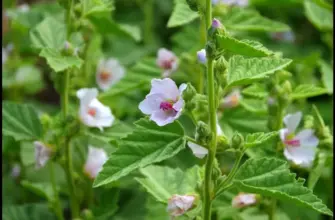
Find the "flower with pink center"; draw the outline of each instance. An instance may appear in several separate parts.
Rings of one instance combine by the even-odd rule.
[[[217,19],[215,17],[212,21],[212,27],[216,29],[221,27],[222,25],[220,21]]]
[[[110,88],[121,80],[125,75],[125,69],[119,62],[119,61],[113,58],[109,58],[108,60],[104,60],[104,59],[100,60],[99,64],[98,64],[96,76],[96,81],[100,89],[104,91],[108,90]]]
[[[284,152],[284,156],[289,160],[293,162],[293,163],[302,167],[307,167],[311,166],[315,157],[316,152],[316,148],[320,140],[314,135],[314,130],[310,129],[305,129],[296,134],[294,134],[302,118],[302,112],[298,112],[294,114],[289,114],[284,117],[284,124],[287,126],[279,131],[281,141],[285,146]]]
[[[158,50],[156,63],[163,71],[162,76],[164,77],[168,77],[170,76],[172,72],[176,71],[178,67],[178,60],[176,56],[173,52],[168,50],[164,48],[162,48]]]
[[[43,143],[38,141],[36,141],[34,142],[35,148],[35,159],[36,169],[40,169],[40,168],[44,167],[50,158],[52,153],[52,149]]]
[[[174,120],[178,119],[182,112],[184,105],[184,101],[182,97],[182,93],[186,88],[186,84],[180,84],[179,90],[174,81],[169,78],[163,79],[153,79],[151,82],[151,88],[150,92],[146,97],[139,105],[139,109],[145,114],[150,116],[150,120],[154,121],[158,126],[163,126],[167,124],[172,123]]]
[[[193,205],[195,200],[195,196],[189,195],[174,195],[168,200],[168,204],[167,211],[170,215],[174,217],[183,215],[186,212],[190,209],[191,209]]]
[[[77,96],[80,100],[80,106],[79,113],[81,121],[87,126],[90,127],[96,127],[103,131],[103,127],[111,127],[115,119],[109,107],[105,106],[100,102],[98,100],[96,97],[98,96],[98,90],[95,88],[84,88],[77,91]]]
[[[103,164],[107,161],[108,157],[106,153],[103,149],[99,148],[94,148],[96,147],[89,146],[89,150],[86,162],[84,166],[84,172],[92,179],[96,178],[96,177],[101,170],[102,170]]]
[[[256,203],[257,202],[256,198],[256,194],[252,194],[240,193],[235,197],[233,198],[232,203],[232,207],[236,208],[240,208],[252,205]]]
[[[239,102],[242,97],[239,89],[235,89],[222,100],[220,104],[221,108],[225,109],[228,108],[232,108],[238,106]]]

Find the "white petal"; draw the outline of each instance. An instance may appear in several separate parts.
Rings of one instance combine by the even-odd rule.
[[[284,156],[289,160],[293,162],[294,164],[299,165],[305,167],[311,165],[315,157],[316,153],[316,148],[314,147],[286,147],[284,150]]]
[[[182,96],[183,91],[187,88],[187,84],[183,83],[179,86],[179,95]]]
[[[158,126],[164,126],[173,122],[175,119],[174,117],[175,115],[168,114],[168,113],[161,110],[157,111],[156,111],[151,115],[150,120],[154,121]]]
[[[45,165],[50,158],[52,151],[52,150],[41,142],[37,141],[34,142],[35,148],[35,158],[36,168],[38,169],[45,166]]]
[[[240,194],[234,197],[232,201],[232,207],[239,208],[251,205],[256,203],[257,202],[255,194],[251,194],[241,193]]]
[[[162,94],[148,94],[145,99],[139,104],[139,109],[143,112],[141,113],[147,114],[151,114],[155,111],[161,110],[160,109],[160,105],[163,100],[164,102],[164,95]]]
[[[196,157],[201,159],[205,157],[208,153],[208,149],[205,148],[197,144],[191,142],[187,142],[188,147],[189,146],[193,153]]]
[[[223,132],[221,128],[218,120],[218,116],[216,116],[216,123],[217,135],[219,136],[223,135]]]
[[[82,104],[87,105],[94,99],[98,96],[98,90],[95,88],[84,88],[77,91],[77,96],[80,100],[81,104],[82,106]]]
[[[164,97],[172,100],[177,101],[177,99],[179,95],[179,90],[174,81],[169,78],[164,78],[166,79],[152,79],[151,84],[152,88],[151,86],[150,94],[156,94],[154,93],[160,94],[164,94]]]
[[[318,143],[319,145],[319,140],[314,134],[314,130],[310,129],[305,129],[301,131],[294,137],[300,141],[300,146],[303,147],[317,147]]]
[[[182,110],[184,106],[184,101],[181,97],[173,106],[173,110],[174,109],[178,112],[182,111]]]
[[[184,195],[183,196],[179,195],[173,195],[168,201],[168,205],[167,210],[171,216],[178,216],[182,215],[186,212],[192,207],[195,200],[195,198],[194,196]]]
[[[284,119],[284,124],[285,124],[287,128],[290,133],[294,133],[300,122],[302,117],[302,113],[301,112],[297,112],[293,114],[288,114],[284,117],[283,121]]]
[[[282,142],[284,142],[286,140],[286,136],[290,133],[289,132],[287,128],[282,128],[284,129],[280,129],[279,132],[279,136]]]
[[[103,149],[99,148],[94,148],[96,147],[89,146],[89,150],[86,162],[84,166],[84,169],[87,174],[92,178],[95,178],[100,171],[101,171],[103,164],[107,161],[108,157],[106,153]]]

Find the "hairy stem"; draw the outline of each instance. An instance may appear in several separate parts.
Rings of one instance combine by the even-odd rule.
[[[58,219],[60,220],[64,220],[61,204],[59,199],[58,192],[56,185],[54,173],[54,169],[52,161],[50,164],[49,162],[50,168],[50,179],[52,186],[53,191],[55,200],[54,202],[55,206],[54,208]]]
[[[143,7],[145,20],[144,25],[144,42],[147,46],[148,45],[153,42],[153,25],[154,17],[153,19],[154,13],[154,7],[153,9],[154,4],[153,0],[146,0],[144,4],[144,9]]]
[[[216,151],[217,140],[216,121],[216,113],[215,98],[214,77],[214,73],[213,58],[208,56],[207,61],[207,91],[209,107],[209,113],[210,129],[212,138],[209,146],[205,169],[204,192],[204,205],[203,212],[204,220],[211,220],[211,209],[213,194],[212,172]],[[205,13],[206,21],[206,32],[210,27],[212,19],[212,9],[211,0],[206,0],[206,15]],[[207,35],[207,42],[209,37]]]

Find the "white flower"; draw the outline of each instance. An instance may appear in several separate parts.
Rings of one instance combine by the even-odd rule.
[[[12,166],[11,175],[14,179],[15,178],[19,177],[20,173],[21,173],[21,169],[20,165],[16,163],[17,164],[14,164],[13,168]]]
[[[167,211],[171,216],[178,216],[182,215],[186,212],[192,207],[195,200],[195,197],[190,195],[182,195],[184,196],[178,195],[174,195],[168,200],[168,204]]]
[[[89,150],[86,162],[84,166],[84,170],[87,175],[91,178],[94,179],[98,174],[101,170],[103,166],[103,164],[107,161],[108,157],[106,153],[103,149],[99,148],[94,148],[96,147],[89,146]]]
[[[250,194],[240,193],[235,197],[233,198],[232,203],[232,207],[239,208],[255,204],[257,202],[255,194]]]
[[[201,146],[195,143],[191,142],[187,142],[188,146],[192,151],[193,153],[196,157],[201,159],[205,157],[208,153],[208,149]]]
[[[102,131],[104,126],[105,127],[110,127],[113,123],[115,118],[112,114],[110,107],[104,106],[101,102],[100,103],[96,97],[98,96],[98,90],[95,88],[84,88],[77,91],[77,96],[80,100],[80,106],[79,113],[81,121],[87,126],[90,127],[96,127],[100,129]]]
[[[201,49],[201,50],[197,52],[197,57],[199,62],[203,64],[205,64],[207,60],[206,57],[206,50],[205,49]]]
[[[287,127],[280,130],[280,138],[282,142],[285,146],[284,152],[284,156],[295,164],[304,167],[309,167],[312,163],[315,157],[316,152],[316,148],[319,142],[318,138],[313,134],[315,132],[311,129],[305,129],[296,134],[294,134],[301,120],[302,116],[302,112],[298,112],[294,114],[289,114],[284,117],[284,123]]]
[[[173,52],[168,50],[164,48],[162,48],[158,50],[156,63],[163,71],[162,76],[165,77],[169,77],[171,73],[177,70],[178,66],[178,60],[176,56]]]
[[[29,11],[30,9],[29,5],[27,4],[21,4],[23,5],[19,5],[18,8],[21,13],[25,13]]]
[[[153,79],[151,82],[151,88],[150,92],[143,101],[139,104],[139,108],[143,113],[147,115],[151,115],[150,120],[154,121],[158,126],[163,126],[167,124],[171,123],[175,120],[178,119],[182,112],[184,105],[184,101],[182,97],[182,93],[186,88],[187,84],[180,84],[179,90],[174,81],[169,78],[164,79]]]
[[[242,97],[239,90],[237,89],[234,90],[224,98],[221,102],[221,107],[224,108],[231,108],[236,107],[239,103],[239,102]]]
[[[124,77],[125,73],[125,69],[119,62],[119,61],[113,58],[109,58],[108,60],[103,60],[105,59],[100,60],[99,64],[98,64],[96,76],[96,81],[99,87],[104,91],[108,89],[112,86],[118,82]]]
[[[44,144],[44,143],[37,141],[34,142],[35,148],[35,158],[36,168],[38,169],[45,166],[47,162],[50,158],[52,153],[52,149]]]

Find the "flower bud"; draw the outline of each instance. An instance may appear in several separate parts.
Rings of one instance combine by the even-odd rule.
[[[84,219],[85,220],[93,220],[94,218],[94,216],[91,210],[87,209],[86,209],[82,211],[82,215]]]
[[[280,82],[282,82],[291,78],[292,76],[293,75],[289,72],[284,70],[280,70],[276,72],[276,76],[277,75]]]
[[[64,43],[64,49],[63,50],[66,55],[72,55],[74,53],[74,49],[71,43],[67,41]]]
[[[283,84],[282,86],[284,94],[285,93],[286,94],[290,94],[292,92],[292,88],[291,84],[287,79]]]
[[[244,143],[244,139],[242,135],[239,133],[235,132],[233,135],[232,139],[231,140],[231,144],[232,148],[237,149],[238,149],[242,148]]]
[[[214,163],[212,174],[212,177],[213,181],[216,181],[218,178],[222,176],[222,173],[220,168],[219,165],[218,161],[217,161],[215,158]]]
[[[215,17],[212,21],[212,27],[216,29],[223,27],[222,26],[221,22],[217,19]]]
[[[187,83],[186,89],[183,91],[182,95],[185,102],[192,100],[197,93],[195,88],[193,87],[191,83]]]
[[[220,151],[225,151],[225,150],[230,148],[230,146],[226,137],[224,136],[218,136],[217,143],[217,150]]]
[[[195,136],[196,140],[200,145],[204,145],[206,146],[209,142],[211,138],[211,134],[210,129],[208,125],[202,121],[199,121],[197,126],[196,128],[196,132]]]
[[[216,45],[212,42],[207,42],[206,47],[206,54],[208,58],[214,58],[215,53],[216,49]]]
[[[201,64],[206,64],[207,60],[206,55],[206,50],[204,49],[202,49],[197,52],[197,56],[198,62],[203,63]]]
[[[311,115],[306,115],[304,119],[304,128],[309,129],[313,128],[314,126],[314,117]]]

